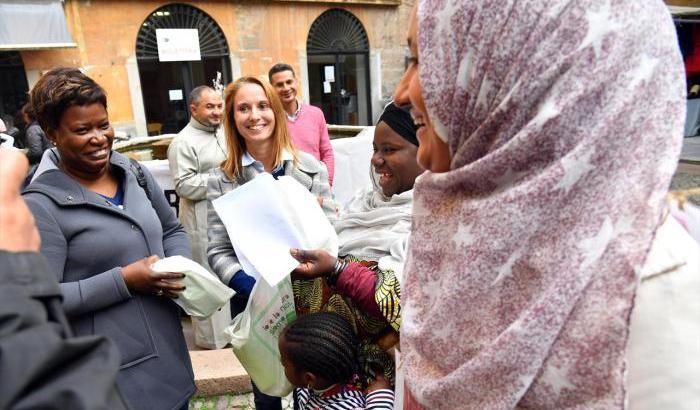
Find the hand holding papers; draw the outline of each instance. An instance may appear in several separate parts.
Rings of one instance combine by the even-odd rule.
[[[256,277],[262,277],[271,286],[275,286],[299,264],[289,253],[290,248],[311,249],[323,249],[336,256],[338,249],[337,237],[332,226],[325,216],[316,198],[294,179],[290,177],[282,177],[276,180],[269,173],[263,173],[251,181],[213,201],[214,207],[226,228],[237,256],[245,272]]]

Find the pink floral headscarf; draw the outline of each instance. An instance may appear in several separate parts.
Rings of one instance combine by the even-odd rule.
[[[661,0],[421,0],[418,12],[419,75],[427,108],[439,134],[445,137],[453,157],[449,173],[426,173],[416,181],[412,233],[403,289],[401,343],[407,384],[414,398],[429,409],[590,408],[623,408],[625,401],[625,348],[637,277],[660,221],[664,196],[675,168],[681,144],[685,105],[684,71],[671,18]]]

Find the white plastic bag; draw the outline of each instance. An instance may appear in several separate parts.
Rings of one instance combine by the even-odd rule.
[[[278,345],[279,334],[284,327],[296,318],[291,280],[287,277],[279,282],[276,286],[272,287],[264,280],[257,280],[245,310],[235,318],[232,325],[224,331],[229,337],[234,353],[260,391],[271,396],[283,397],[289,394],[293,388],[285,376],[284,368],[281,363]]]
[[[199,347],[212,350],[224,348],[230,341],[230,337],[223,332],[231,323],[231,314],[229,302],[226,302],[222,307],[207,318],[199,318],[195,316],[191,317],[195,345]]]
[[[199,264],[185,257],[177,255],[159,260],[152,265],[151,269],[158,272],[176,272],[186,274],[182,281],[186,288],[174,300],[188,315],[205,318],[210,316],[223,307],[235,293],[212,274]]]

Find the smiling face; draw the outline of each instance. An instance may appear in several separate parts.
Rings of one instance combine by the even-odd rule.
[[[418,163],[424,168],[433,172],[447,172],[450,168],[451,158],[447,144],[439,138],[427,113],[419,78],[418,41],[417,2],[411,13],[409,24],[408,41],[410,56],[410,64],[397,86],[394,97],[394,101],[396,105],[412,104],[411,113],[415,123],[418,127],[417,136],[420,142],[417,154]]]
[[[90,178],[98,176],[107,171],[109,167],[109,162],[114,135],[114,131],[109,122],[108,115],[105,107],[99,103],[93,103],[85,106],[75,105],[71,106],[63,112],[58,127],[48,132],[49,139],[56,144],[61,158],[60,161],[61,165],[66,172],[75,176]]]
[[[286,70],[273,74],[271,77],[271,83],[280,98],[281,102],[286,106],[296,100],[297,92],[297,82],[292,71]]]
[[[247,83],[242,85],[235,95],[233,100],[234,104],[234,120],[238,134],[245,140],[247,146],[253,146],[270,142],[275,126],[275,118],[273,110],[263,88],[257,84]]]
[[[220,125],[222,118],[222,114],[223,104],[221,96],[215,90],[205,89],[200,95],[199,101],[190,105],[190,110],[193,117],[203,125],[214,127]]]
[[[375,129],[373,147],[374,153],[371,160],[374,169],[380,177],[379,184],[384,195],[388,197],[405,192],[413,188],[416,177],[424,171],[419,165],[416,158],[418,147],[404,139],[384,122],[380,120]]]

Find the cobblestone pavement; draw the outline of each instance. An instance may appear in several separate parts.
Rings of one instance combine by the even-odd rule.
[[[677,171],[672,180],[670,190],[673,191],[681,191],[696,188],[700,188],[700,164],[692,164],[680,163]],[[700,195],[693,196],[689,196],[688,199],[693,203],[700,206]]]
[[[232,410],[255,409],[252,391],[251,393],[238,395],[226,395],[211,397],[202,397],[194,398],[190,403],[189,410]],[[290,395],[282,399],[282,406],[283,410],[293,410],[293,402]]]
[[[700,161],[700,137],[690,137],[683,139],[683,145],[681,154],[681,158],[685,160]]]

